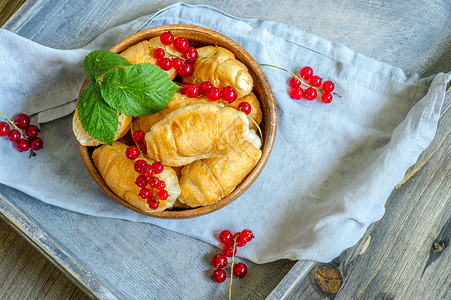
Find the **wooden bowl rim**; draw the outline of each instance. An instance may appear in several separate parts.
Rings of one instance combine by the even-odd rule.
[[[90,174],[100,187],[112,198],[119,203],[130,209],[139,213],[153,217],[169,219],[181,219],[195,217],[207,214],[226,206],[235,200],[247,190],[260,174],[269,158],[275,139],[277,123],[276,105],[272,91],[268,81],[260,66],[248,52],[233,40],[217,32],[210,29],[198,26],[183,24],[173,24],[169,25],[164,25],[142,30],[124,39],[109,50],[117,53],[121,52],[130,46],[159,35],[163,32],[170,31],[176,36],[189,31],[193,34],[207,34],[220,39],[229,45],[228,49],[236,55],[238,53],[244,57],[244,61],[240,59],[247,67],[258,78],[265,96],[268,107],[268,114],[263,116],[268,133],[262,145],[262,156],[254,168],[240,184],[235,189],[232,193],[215,203],[210,205],[182,210],[167,210],[159,212],[149,212],[140,210],[117,195],[108,187],[97,169],[88,150],[89,146],[82,146],[77,140],[77,147],[84,163]],[[80,94],[87,83],[86,78],[80,90]],[[262,104],[265,99],[258,99]]]

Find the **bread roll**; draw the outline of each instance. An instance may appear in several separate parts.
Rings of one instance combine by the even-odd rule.
[[[80,121],[77,109],[76,109],[73,116],[72,125],[74,134],[78,142],[83,146],[97,146],[103,144],[103,143],[96,139],[90,136],[84,129]],[[130,125],[132,121],[132,117],[123,114],[118,111],[119,122],[118,129],[113,140],[117,140],[124,136],[128,131]]]
[[[239,98],[248,94],[252,91],[253,85],[253,80],[246,66],[235,58],[235,55],[230,51],[222,47],[214,46],[206,46],[204,47],[197,48],[199,58],[196,61],[193,75],[181,79],[186,83],[194,82],[198,85],[204,81],[208,81],[218,88],[221,89],[228,86],[233,87],[237,92]]]
[[[154,210],[150,209],[146,200],[139,196],[140,189],[135,183],[136,179],[139,174],[135,171],[134,166],[135,160],[131,160],[126,157],[125,152],[128,146],[125,144],[115,141],[112,146],[108,145],[103,145],[95,149],[92,155],[92,158],[100,174],[110,189],[121,198],[140,210],[147,212],[155,212],[164,210],[172,207],[180,193],[180,189],[177,176],[174,170],[169,167],[165,167],[162,173],[155,175],[159,179],[165,181],[168,194],[167,200],[160,200],[158,209]],[[148,161],[149,165],[154,161]]]
[[[199,159],[210,158],[224,155],[236,148],[246,139],[249,132],[249,121],[244,113],[233,108],[227,107],[223,107],[217,103],[199,103],[181,107],[168,114],[165,118],[153,125],[151,129],[145,136],[147,147],[147,153],[149,157],[166,165],[171,166],[180,166],[188,164]]]
[[[261,156],[261,151],[255,147],[252,143],[245,141],[238,148],[224,156],[220,157],[200,160],[194,162],[184,167],[181,172],[180,185],[181,193],[178,199],[181,202],[191,207],[206,206],[214,203],[229,195],[245,178],[250,173],[257,163]]]
[[[147,63],[151,63],[158,66],[158,59],[154,57],[154,52],[156,48],[161,48],[166,52],[165,57],[171,57],[171,55],[180,56],[182,54],[175,50],[172,45],[165,45],[161,42],[159,37],[154,37],[153,39],[147,40],[142,41],[128,48],[119,54],[126,59],[132,64]],[[172,80],[177,76],[177,71],[173,68],[167,71],[166,72]]]
[[[243,97],[237,99],[237,100],[230,104],[230,106],[237,109],[238,105],[242,102],[247,102],[249,103],[251,107],[251,111],[248,116],[249,117],[259,125],[261,125],[260,124],[262,120],[262,112],[260,106],[260,104],[255,94],[251,92],[247,95]],[[250,129],[252,129],[257,130],[257,126],[254,122],[250,121],[249,124]]]
[[[167,106],[161,111],[157,113],[148,116],[138,117],[134,122],[132,127],[133,131],[141,130],[146,133],[150,131],[151,127],[156,123],[161,120],[167,115],[174,110],[187,105],[198,103],[207,103],[208,101],[206,97],[199,97],[191,98],[177,92],[176,92],[174,96]]]

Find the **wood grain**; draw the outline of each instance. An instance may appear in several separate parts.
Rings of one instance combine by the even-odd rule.
[[[60,271],[24,238],[17,233],[2,219],[0,219],[0,283],[0,299],[90,299]]]
[[[344,252],[331,263],[342,272],[344,279],[343,285],[336,295],[328,295],[321,290],[315,279],[316,267],[312,268],[308,275],[303,277],[284,299],[324,299],[328,298],[343,299],[451,299],[451,251],[449,247],[451,235],[451,94],[449,90],[445,103],[436,135],[430,146],[422,154],[415,165],[408,170],[404,179],[392,193],[386,204],[386,213],[381,220],[371,225],[359,243]]]
[[[25,0],[13,0],[15,1],[7,0],[0,0],[0,28],[20,7],[27,1]]]
[[[21,236],[0,217],[0,283],[0,299],[91,299],[82,291],[45,257],[25,239]],[[0,0],[0,28],[27,0],[18,0],[12,1],[4,0]]]

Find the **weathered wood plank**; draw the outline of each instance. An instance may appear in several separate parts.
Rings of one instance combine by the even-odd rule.
[[[9,0],[0,0],[0,28],[20,7],[27,1],[25,0],[17,0],[13,1]]]
[[[451,91],[448,94],[435,138],[425,152],[421,155],[416,164],[409,169],[405,178],[392,193],[386,203],[386,212],[383,218],[369,227],[364,237],[353,247],[346,250],[330,264],[341,270],[345,279],[341,288],[336,296],[324,294],[318,287],[314,279],[315,266],[292,291],[286,299],[323,299],[327,298],[344,299],[449,299],[451,295],[451,251],[449,247],[451,235],[451,111],[449,103],[451,99]]]
[[[0,219],[0,271],[0,299],[90,299],[77,287],[48,260],[26,240],[13,230],[4,220]]]

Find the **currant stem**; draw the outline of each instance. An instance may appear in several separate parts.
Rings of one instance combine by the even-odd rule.
[[[249,119],[255,124],[257,128],[260,135],[260,137],[263,144],[263,135],[260,127],[257,123],[257,122],[247,115],[246,115],[248,118]]]
[[[205,59],[213,56],[218,52],[216,49],[216,51],[209,55],[204,57],[194,59],[186,58],[181,57],[181,56],[169,53],[167,53],[168,55],[172,57],[176,57],[181,59],[185,61],[187,60],[190,61],[196,61],[201,59]]]
[[[148,161],[144,156],[144,155],[141,150],[138,144],[134,141],[133,141],[134,143],[137,147],[139,151],[140,155],[140,156],[144,161],[148,162]],[[130,126],[131,135],[133,136],[134,131],[133,130],[133,123],[131,123]]]
[[[0,111],[0,113],[4,118],[7,121],[14,126],[14,128],[20,132],[23,137],[27,137],[26,136],[22,130],[16,126],[17,125],[8,118]]]
[[[233,272],[233,268],[235,261],[234,262],[235,253],[237,238],[239,236],[235,236],[237,237],[234,237],[234,242],[232,250],[232,261],[230,265],[231,267],[230,276],[229,293],[229,300],[231,300],[232,288]]]
[[[285,69],[284,68],[273,65],[267,64],[259,64],[262,66],[273,67],[284,71],[290,74],[294,77],[302,83],[300,84],[302,84],[308,87],[312,87],[311,85],[306,83],[299,77],[290,71]]]

